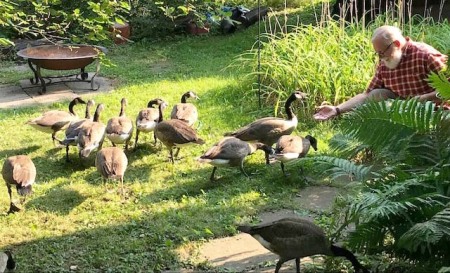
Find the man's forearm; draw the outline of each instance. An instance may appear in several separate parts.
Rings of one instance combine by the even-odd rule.
[[[364,103],[368,97],[368,95],[365,91],[364,93],[359,94],[346,101],[342,103],[337,106],[339,109],[341,113],[347,112],[360,105]]]

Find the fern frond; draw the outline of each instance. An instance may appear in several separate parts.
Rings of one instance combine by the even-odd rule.
[[[316,157],[311,157],[318,166],[318,168],[323,168],[324,173],[329,174],[331,179],[336,179],[341,176],[347,176],[354,179],[360,181],[364,179],[367,179],[370,173],[371,168],[370,166],[358,165],[351,161],[339,158],[332,157],[326,156],[320,156]]]
[[[435,89],[441,95],[443,99],[447,100],[450,99],[450,82],[448,81],[444,71],[440,71],[439,73],[431,72],[431,73],[428,78],[429,85]]]

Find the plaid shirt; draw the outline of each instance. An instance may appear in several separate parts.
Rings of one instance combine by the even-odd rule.
[[[376,69],[375,75],[371,81],[369,86],[366,91],[368,94],[372,89],[383,88],[388,89],[395,93],[400,97],[405,98],[421,95],[435,91],[432,87],[428,85],[427,79],[430,72],[432,71],[437,72],[446,66],[447,56],[441,53],[432,47],[424,43],[419,42],[415,42],[406,37],[407,42],[402,54],[402,58],[397,68],[393,69],[389,69],[380,61]]]

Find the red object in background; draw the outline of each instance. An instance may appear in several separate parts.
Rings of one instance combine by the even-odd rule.
[[[127,41],[130,37],[131,32],[131,28],[129,24],[125,22],[126,23],[120,24],[121,23],[116,23],[113,25],[112,30],[114,37],[114,43],[117,44],[123,44],[127,42]],[[117,36],[118,33],[121,36]]]

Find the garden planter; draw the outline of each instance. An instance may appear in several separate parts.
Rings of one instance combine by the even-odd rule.
[[[195,35],[199,35],[209,33],[209,28],[205,26],[202,27],[198,26],[195,22],[191,22],[187,24],[186,31],[191,34]]]
[[[111,30],[114,36],[114,43],[117,44],[123,44],[127,42],[129,40],[131,32],[131,28],[129,24],[126,22],[125,22],[122,24],[116,22],[113,26]],[[117,35],[118,33],[119,35],[119,36]]]

